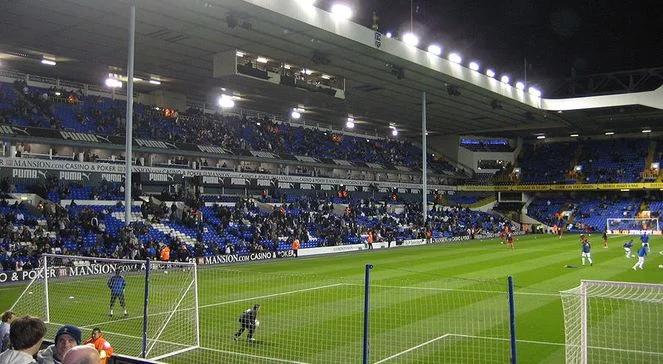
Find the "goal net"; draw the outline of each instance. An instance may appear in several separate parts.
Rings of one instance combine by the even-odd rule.
[[[609,234],[632,235],[639,235],[644,233],[653,234],[661,234],[658,218],[608,218],[606,221],[606,233]]]
[[[196,265],[191,263],[151,262],[143,261],[55,255],[43,255],[35,276],[25,288],[11,309],[19,315],[30,315],[42,318],[47,323],[47,338],[52,339],[60,326],[67,324],[75,325],[82,330],[84,338],[90,336],[92,329],[99,328],[118,354],[144,357],[157,360],[199,347]]]
[[[370,363],[391,363],[511,363],[508,299],[506,280],[488,280],[427,276],[424,280],[403,278],[403,270],[375,266],[370,287],[369,331],[370,335],[369,343]]]
[[[663,285],[605,281],[595,281],[583,280],[580,286],[566,291],[561,291],[565,326],[566,363],[663,363],[663,326],[660,321],[663,316]]]

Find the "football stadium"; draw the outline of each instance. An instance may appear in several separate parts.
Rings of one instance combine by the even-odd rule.
[[[663,75],[659,16],[642,4],[523,2],[382,1],[270,0],[13,0],[0,3],[0,314],[0,363],[528,363],[663,363],[663,244],[660,215],[663,211]]]

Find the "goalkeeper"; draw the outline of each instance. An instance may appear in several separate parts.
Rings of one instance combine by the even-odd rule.
[[[256,318],[260,305],[256,303],[253,307],[248,309],[241,314],[238,320],[241,326],[239,330],[234,334],[234,340],[237,340],[243,333],[248,328],[248,341],[253,342],[256,340],[253,336],[256,328],[259,324],[259,322]]]
[[[110,290],[110,311],[109,316],[112,317],[113,315],[113,308],[116,300],[119,298],[120,304],[124,311],[124,316],[128,316],[125,301],[124,290],[126,286],[126,282],[124,278],[120,274],[117,270],[114,275],[107,281],[107,286]]]

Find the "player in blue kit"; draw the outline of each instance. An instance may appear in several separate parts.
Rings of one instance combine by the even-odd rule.
[[[591,258],[591,244],[587,238],[586,236],[582,235],[581,238],[581,254],[582,264],[584,267],[586,259],[590,264],[591,267],[593,263],[593,262]]]
[[[643,245],[638,251],[638,260],[634,266],[631,268],[635,271],[638,266],[642,271],[645,260],[646,255],[647,257],[648,252],[648,248]]]
[[[644,246],[647,250],[648,253],[650,248],[649,245],[649,236],[646,232],[642,234],[640,238],[643,248]]]
[[[633,244],[633,239],[630,239],[629,241],[623,244],[624,249],[626,258],[630,258]]]
[[[120,304],[124,311],[124,316],[128,315],[126,308],[125,298],[124,294],[124,290],[126,286],[126,282],[124,278],[120,274],[119,270],[107,281],[107,286],[110,290],[111,297],[110,298],[110,311],[109,316],[113,317],[113,307],[117,298],[118,300],[119,298]]]

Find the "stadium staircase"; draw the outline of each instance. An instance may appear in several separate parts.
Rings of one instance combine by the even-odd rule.
[[[131,215],[132,217],[132,221],[136,221],[141,222],[162,233],[169,236],[173,230],[177,237],[182,241],[189,245],[193,245],[196,243],[196,239],[180,231],[180,229],[176,229],[168,225],[161,223],[154,223],[147,220],[143,219],[141,213],[139,212],[132,211]],[[124,211],[117,211],[112,213],[113,217],[122,222],[126,221],[125,220]]]

